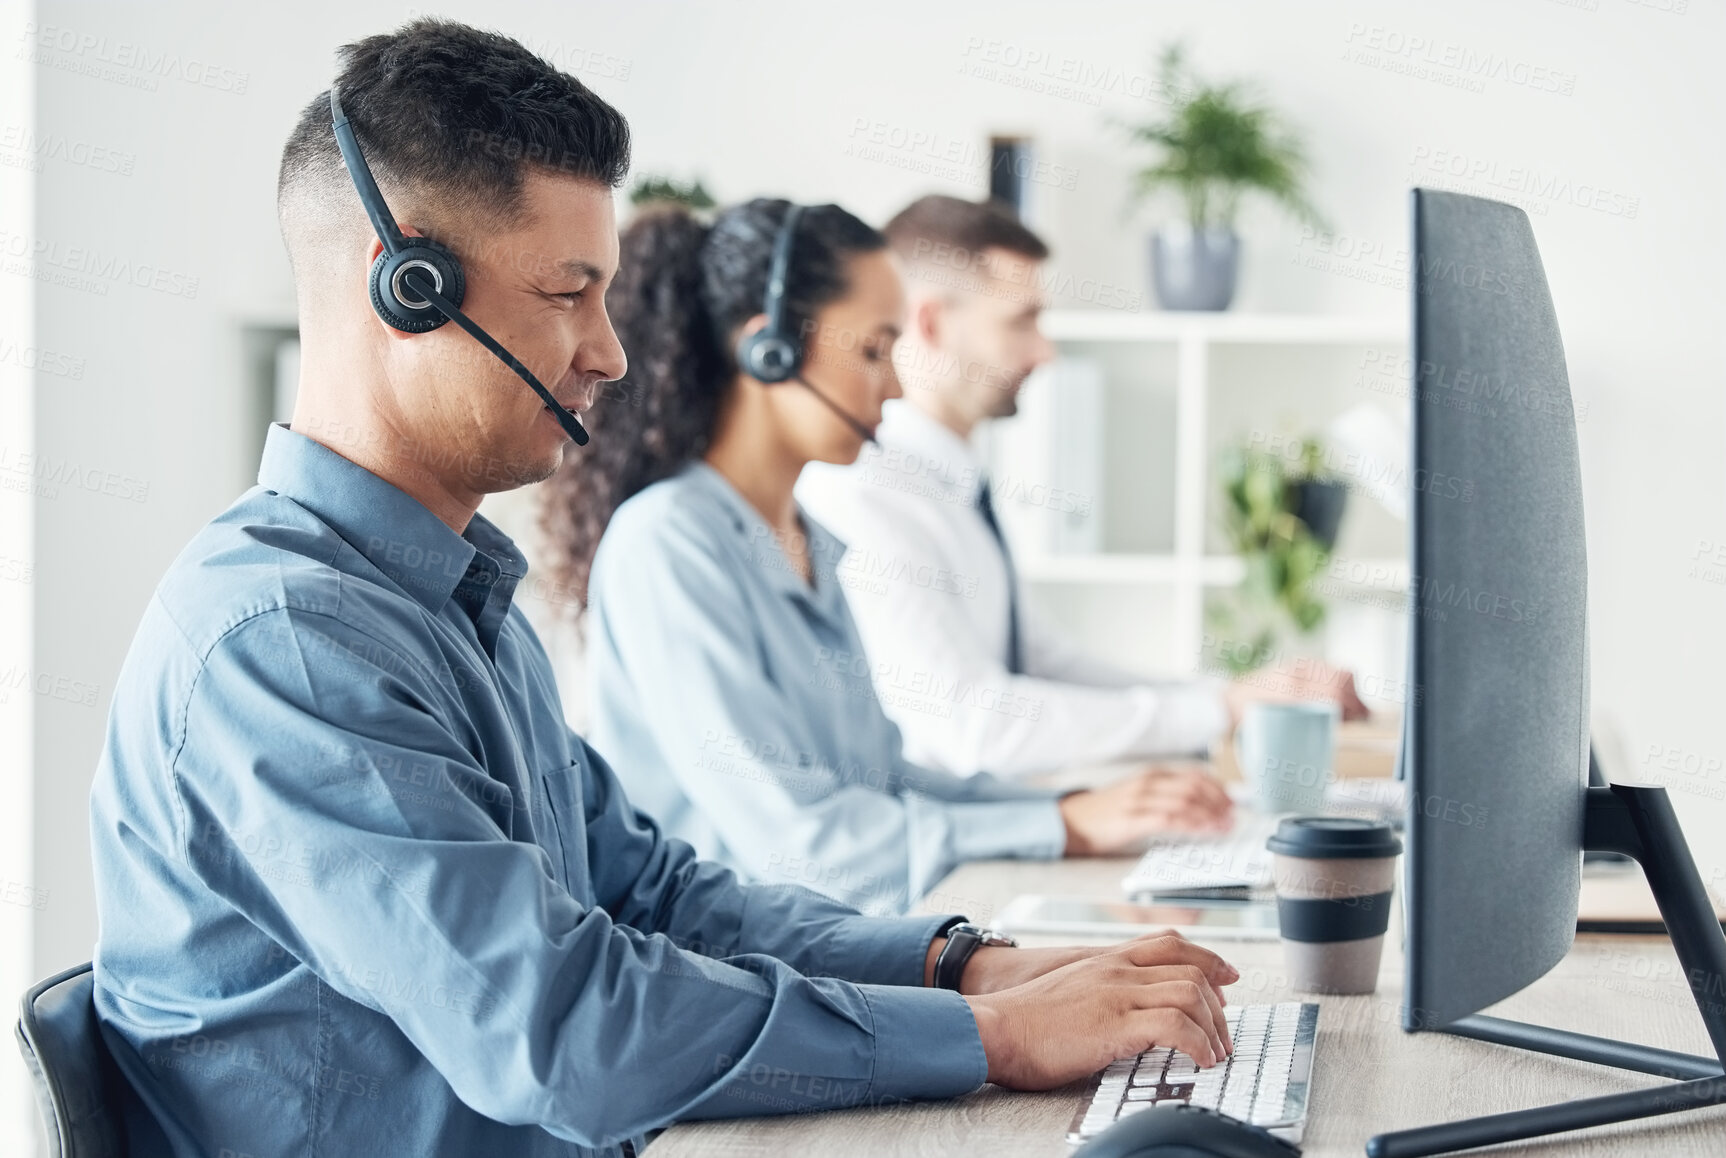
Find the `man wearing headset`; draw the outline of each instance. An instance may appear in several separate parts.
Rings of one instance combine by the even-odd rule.
[[[929,672],[948,685],[993,689],[995,698],[953,703],[951,713],[920,711],[902,696],[883,694],[881,700],[902,733],[908,758],[955,775],[1030,776],[1062,767],[1202,752],[1256,699],[1336,698],[1349,718],[1366,714],[1347,672],[1296,673],[1273,681],[1151,680],[1088,655],[1035,614],[1024,597],[993,508],[990,488],[970,439],[985,422],[1017,413],[1017,393],[1031,372],[1055,355],[1038,326],[1045,244],[1001,204],[932,194],[903,209],[883,230],[905,269],[908,304],[905,331],[894,350],[906,396],[885,406],[877,443],[847,468],[813,463],[796,487],[799,502],[848,545],[846,568],[950,577],[946,582],[891,581],[847,584],[847,600],[877,672]]]
[[[509,39],[441,21],[423,20],[343,48],[336,90],[305,107],[284,151],[277,199],[298,292],[304,363],[292,426],[271,428],[257,486],[199,533],[159,585],[119,678],[91,811],[101,929],[95,964],[97,1013],[137,1103],[129,1114],[134,1153],[559,1154],[630,1151],[666,1122],[960,1094],[987,1079],[1020,1088],[1051,1088],[1160,1041],[1211,1065],[1229,1050],[1218,990],[1238,975],[1215,955],[1170,935],[1106,949],[1012,949],[949,917],[872,919],[797,888],[744,887],[630,807],[605,761],[566,728],[545,654],[511,598],[526,570],[519,550],[476,510],[483,496],[546,478],[580,429],[572,414],[626,368],[602,301],[618,260],[612,194],[628,166],[628,126],[613,108]]]

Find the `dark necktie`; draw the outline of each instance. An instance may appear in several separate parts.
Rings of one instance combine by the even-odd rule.
[[[1016,578],[1011,554],[993,509],[989,481],[984,477],[977,498],[978,509],[999,547],[1006,572],[1008,588],[1008,643],[1007,666],[1009,673],[1017,675],[1023,672],[1017,605]]]

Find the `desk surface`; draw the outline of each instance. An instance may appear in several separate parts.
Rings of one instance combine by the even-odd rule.
[[[1657,1085],[1661,1079],[1435,1034],[1407,1035],[1398,1028],[1402,957],[1397,946],[1388,944],[1378,993],[1367,997],[1322,997],[1305,1153],[1312,1158],[1361,1155],[1366,1138],[1382,1131]],[[671,1128],[649,1147],[653,1158],[772,1154],[847,1156],[983,1154],[991,1158],[1062,1158],[1073,1150],[1062,1138],[1086,1091],[1082,1081],[1057,1092],[1019,1093],[988,1086],[951,1101],[686,1125]],[[1702,1054],[1711,1050],[1669,944],[1663,937],[1585,937],[1553,973],[1490,1012],[1515,1019]],[[1130,860],[979,862],[959,868],[932,891],[928,908],[988,920],[1015,894],[1046,893],[1114,897]],[[1569,1134],[1488,1152],[1528,1155],[1719,1155],[1726,1147],[1726,1108],[1716,1108]],[[1243,975],[1226,993],[1234,1004],[1295,998],[1281,977],[1279,944],[1212,941]]]

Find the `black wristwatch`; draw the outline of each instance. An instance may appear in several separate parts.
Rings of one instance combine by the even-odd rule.
[[[983,946],[998,947],[1017,947],[1016,940],[971,923],[958,923],[946,931],[947,941],[937,957],[934,972],[934,986],[958,992],[965,967],[976,949]]]

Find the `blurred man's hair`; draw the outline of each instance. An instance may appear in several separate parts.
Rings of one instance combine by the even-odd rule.
[[[339,49],[337,77],[342,105],[366,159],[394,213],[462,254],[462,235],[509,227],[522,219],[524,175],[537,169],[619,187],[629,168],[630,136],[624,116],[582,84],[508,37],[446,20],[420,17],[394,31],[367,37]],[[278,213],[297,276],[304,250],[327,232],[345,233],[352,222],[365,222],[333,134],[327,89],[305,106],[283,149],[278,180]]]
[[[882,230],[894,251],[906,263],[935,261],[945,265],[973,266],[987,250],[995,247],[1034,261],[1041,261],[1049,257],[1049,247],[1016,217],[1011,208],[999,201],[974,202],[946,195],[929,195],[917,200],[897,214]]]

